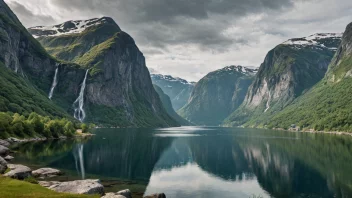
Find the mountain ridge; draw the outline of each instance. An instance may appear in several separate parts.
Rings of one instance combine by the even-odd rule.
[[[187,102],[189,98],[194,86],[197,83],[193,82],[190,82],[184,79],[178,77],[174,77],[170,75],[156,74],[151,74],[152,83],[160,87],[164,93],[170,97],[174,110],[176,111],[183,107]]]
[[[0,18],[0,61],[8,68],[12,70],[47,98],[48,102],[67,112],[67,116],[72,118],[79,107],[79,115],[86,115],[85,122],[90,122],[105,126],[133,127],[156,127],[179,126],[179,124],[169,116],[163,107],[159,97],[152,85],[148,70],[145,65],[145,60],[143,55],[135,44],[133,38],[119,28],[116,23],[105,23],[91,26],[80,32],[72,33],[70,28],[65,29],[70,33],[58,36],[38,37],[38,41],[25,29],[3,0],[0,0],[0,7],[1,13]],[[96,50],[95,56],[89,56],[87,64],[82,66],[73,60],[82,56],[91,50],[95,46],[105,42],[116,34],[120,33],[105,50]],[[51,45],[51,49],[46,53],[47,45]],[[52,91],[51,102],[48,98]],[[25,100],[22,105],[27,105]],[[75,105],[79,99],[79,105]],[[55,77],[57,82],[53,83]]]
[[[262,63],[254,80],[247,93],[243,104],[224,121],[224,126],[237,126],[241,125],[250,126],[264,125],[270,118],[290,104],[298,97],[306,92],[324,77],[330,62],[334,55],[339,44],[338,39],[341,43],[341,38],[336,36],[339,34],[330,34],[333,36],[328,36],[321,34],[314,34],[324,38],[317,40],[315,35],[298,39],[292,39],[283,44],[278,45],[267,53],[263,63]],[[324,42],[328,47],[320,45]],[[291,40],[299,42],[297,43],[292,43]]]
[[[216,126],[222,123],[222,122],[226,117],[240,106],[244,98],[248,88],[252,81],[258,69],[252,69],[241,66],[228,66],[209,73],[198,82],[196,84],[192,92],[188,103],[181,109],[178,112],[182,117],[195,124]]]
[[[351,113],[352,109],[351,102],[352,98],[351,91],[352,78],[349,74],[352,68],[352,22],[346,28],[342,38],[342,41],[330,64],[327,72],[324,78],[308,92],[295,100],[293,103],[277,114],[266,123],[269,128],[280,128],[289,129],[293,126],[296,126],[292,129],[323,131],[352,131]]]

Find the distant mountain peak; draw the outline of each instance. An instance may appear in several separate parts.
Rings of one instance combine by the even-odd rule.
[[[104,17],[100,18],[94,18],[86,20],[73,20],[64,22],[64,23],[52,26],[37,26],[29,28],[28,29],[30,32],[35,38],[44,36],[58,36],[72,34],[78,34],[84,32],[87,28],[95,26],[98,26],[102,24],[112,24],[117,26],[117,25],[113,19],[109,17]]]
[[[327,48],[333,50],[337,50],[336,46],[334,45],[334,41],[336,41],[340,42],[342,38],[343,33],[317,33],[307,37],[297,38],[290,39],[281,44],[286,45],[291,45],[296,47],[303,46],[313,46]]]
[[[244,74],[253,75],[255,75],[258,71],[259,70],[254,68],[248,67],[237,65],[230,65],[232,66],[227,66],[221,69],[215,71],[216,73],[219,72],[240,72]]]
[[[178,77],[174,77],[170,75],[155,74],[151,74],[151,77],[156,80],[162,80],[171,81],[175,81],[175,82],[177,81],[183,84],[188,84],[192,85],[196,83],[194,82],[190,82],[184,79]]]

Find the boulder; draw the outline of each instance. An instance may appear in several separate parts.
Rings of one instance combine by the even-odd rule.
[[[32,170],[32,175],[35,177],[43,178],[59,176],[60,175],[62,175],[62,172],[59,170],[51,168],[40,168],[40,169],[33,171]]]
[[[4,157],[8,155],[10,151],[7,147],[0,145],[0,156],[3,157]]]
[[[127,190],[123,190],[116,193],[116,195],[121,195],[127,198],[132,198],[132,195],[129,189],[125,189]]]
[[[123,190],[115,193],[109,193],[105,194],[104,198],[132,198],[132,195],[129,189],[125,189],[127,190]]]
[[[10,161],[14,159],[15,158],[9,155],[8,155],[5,157],[3,158],[7,161]]]
[[[8,168],[7,163],[1,156],[0,159],[0,174],[3,174],[7,169]]]
[[[9,147],[10,145],[10,143],[8,141],[0,139],[0,145],[5,147]]]
[[[39,182],[40,186],[41,185],[57,192],[67,193],[78,194],[98,194],[103,195],[104,193],[104,188],[102,184],[101,184],[99,180],[95,180],[89,179],[87,180],[80,180],[65,182]]]
[[[39,185],[43,186],[44,187],[49,188],[51,186],[58,185],[62,182],[54,181],[39,181]]]
[[[11,137],[7,139],[8,142],[13,143],[24,142],[22,140],[15,138]]]
[[[26,166],[21,165],[9,164],[8,163],[8,168],[11,170],[3,176],[14,178],[12,179],[18,179],[22,180],[31,176],[32,176],[31,172],[32,172],[30,168]]]
[[[100,198],[126,198],[126,197],[122,195],[118,195],[114,193],[107,193],[102,197]]]
[[[163,193],[159,193],[151,195],[147,196],[142,197],[144,198],[166,198],[166,195]]]

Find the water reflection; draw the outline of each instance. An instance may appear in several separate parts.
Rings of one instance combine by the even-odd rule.
[[[84,162],[83,151],[84,145],[80,144],[78,145],[77,145],[73,152],[73,154],[75,161],[75,166],[78,173],[79,174],[80,174],[82,179],[85,179],[85,173]]]
[[[163,191],[169,197],[249,197],[253,195],[259,195],[263,197],[352,197],[352,190],[352,141],[350,137],[313,134],[291,133],[246,129],[204,128],[200,127],[184,127],[154,130],[138,129],[100,129],[96,131],[96,136],[86,142],[78,141],[52,141],[44,143],[29,143],[16,147],[18,151],[16,158],[17,162],[40,166],[48,166],[65,170],[69,174],[75,175],[81,178],[115,179],[136,182],[143,186],[138,189],[141,193],[150,194]]]

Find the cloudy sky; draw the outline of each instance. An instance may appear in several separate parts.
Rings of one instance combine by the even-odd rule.
[[[120,27],[134,38],[138,46],[146,57],[148,67],[162,74],[169,74],[196,81],[209,72],[230,65],[259,66],[270,49],[290,38],[307,36],[319,32],[343,32],[347,24],[352,22],[352,0],[346,0],[5,0],[26,27],[41,25],[52,25],[61,23],[69,20],[86,19],[97,17],[108,16],[113,17]]]

